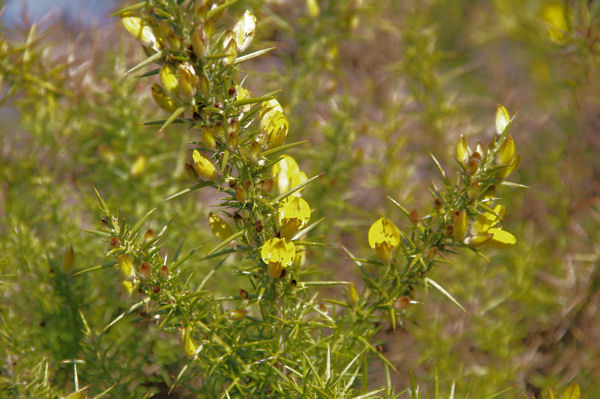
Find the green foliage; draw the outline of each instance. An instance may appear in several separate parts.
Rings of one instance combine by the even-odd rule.
[[[597,296],[596,127],[595,111],[598,99],[598,3],[580,0],[568,2],[333,1],[210,1],[146,0],[117,11],[114,19],[123,22],[73,42],[64,27],[50,31],[38,25],[0,31],[0,183],[0,286],[0,397],[156,397],[300,397],[512,397],[520,390],[541,397],[556,397],[549,386],[562,387],[575,378],[590,398],[599,392],[595,341]],[[491,114],[498,101],[519,113],[515,120],[499,106],[495,125]],[[568,399],[580,390],[574,382],[558,397]],[[475,135],[490,144],[466,145]]]

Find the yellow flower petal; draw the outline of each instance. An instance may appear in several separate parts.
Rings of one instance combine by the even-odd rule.
[[[203,155],[199,151],[195,150],[193,152],[193,167],[197,174],[201,177],[207,180],[213,180],[216,176],[216,170],[213,164]]]
[[[279,275],[282,268],[285,268],[292,264],[295,256],[295,246],[292,242],[285,239],[273,238],[264,243],[261,249],[261,257],[265,263],[269,264],[269,270],[271,277],[275,278],[278,277],[277,270],[279,270]]]
[[[238,51],[243,51],[248,48],[254,36],[256,25],[256,17],[248,11],[246,11],[240,20],[236,24],[233,29],[235,35],[235,39],[237,46]]]
[[[492,235],[490,240],[485,243],[491,247],[499,249],[507,247],[516,244],[516,237],[510,233],[506,231],[499,228],[489,228],[488,233]]]
[[[510,116],[506,108],[498,103],[495,120],[497,134],[502,134],[510,122]]]
[[[221,240],[224,240],[232,235],[233,233],[230,227],[224,220],[219,217],[214,213],[210,212],[209,215],[209,224],[212,231],[215,236]]]

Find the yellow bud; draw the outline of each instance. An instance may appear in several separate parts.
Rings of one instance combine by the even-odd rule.
[[[121,282],[121,284],[126,293],[130,296],[134,293],[135,287],[135,286],[131,281],[125,280]]]
[[[243,204],[246,202],[247,198],[247,194],[243,187],[240,185],[236,185],[235,188],[235,195],[237,200]]]
[[[213,149],[216,147],[216,143],[214,135],[212,129],[211,129],[207,127],[203,127],[201,131],[202,142],[206,148]]]
[[[461,136],[457,143],[456,148],[456,153],[457,159],[461,164],[464,168],[465,166],[466,168],[469,157],[470,150],[469,149],[467,141],[463,136]]]
[[[121,271],[122,275],[125,279],[132,280],[135,278],[135,272],[131,258],[128,255],[124,254],[119,257],[118,262],[119,267]]]
[[[520,154],[515,154],[509,163],[505,168],[500,171],[499,176],[502,179],[506,179],[516,168],[519,165],[520,161]]]
[[[135,160],[131,166],[130,171],[131,176],[136,177],[140,176],[144,171],[146,167],[147,162],[147,158],[143,155],[138,155]]]
[[[308,13],[312,18],[316,18],[318,17],[320,13],[320,9],[317,0],[306,0],[306,5]]]
[[[74,251],[72,246],[69,246],[65,252],[63,259],[63,268],[64,272],[69,273],[72,271],[74,264]]]
[[[143,262],[140,267],[140,278],[143,280],[147,280],[151,278],[152,270],[150,264],[146,262]]]
[[[192,337],[192,331],[190,326],[188,326],[181,330],[181,344],[185,354],[189,358],[193,358],[196,352],[197,348],[195,343]]]
[[[235,38],[235,35],[233,31],[227,31],[223,39],[223,53],[227,55],[223,59],[223,63],[226,65],[232,65],[235,61],[237,57],[238,50]]]
[[[156,84],[152,84],[151,88],[152,96],[157,104],[162,108],[168,112],[173,113],[177,108],[177,104],[175,100],[167,95],[164,90],[160,85]]]
[[[359,295],[355,287],[354,282],[351,282],[349,287],[348,288],[348,303],[353,306],[357,303],[359,299]]]
[[[233,29],[235,35],[235,39],[238,51],[241,52],[247,49],[251,42],[253,38],[255,32],[256,22],[256,17],[248,11],[246,11],[240,20],[236,24]]]
[[[461,242],[465,239],[468,227],[466,210],[462,209],[454,216],[453,214],[453,235],[456,242]]]
[[[510,163],[514,156],[515,150],[515,144],[513,139],[511,135],[508,135],[502,144],[497,154],[496,159],[496,163],[502,165],[506,165]]]
[[[228,318],[233,321],[237,321],[241,320],[246,317],[247,313],[248,312],[244,309],[240,310],[231,311],[230,314],[229,312]]]
[[[121,15],[121,21],[125,29],[134,37],[140,41],[144,45],[155,49],[156,50],[160,48],[157,42],[156,37],[151,27],[144,22],[141,18],[130,13]]]
[[[508,112],[506,108],[498,103],[495,120],[497,134],[501,135],[504,131],[510,122],[510,117]]]
[[[170,65],[166,63],[160,68],[160,78],[163,85],[167,92],[171,95],[176,95],[179,88],[179,84],[175,68]]]
[[[565,43],[565,33],[568,33],[568,25],[565,16],[565,10],[562,3],[557,3],[555,4],[549,4],[543,7],[541,11],[541,17],[548,24],[547,29],[547,33],[550,40],[559,45]]]
[[[203,155],[199,151],[195,150],[193,152],[193,167],[197,174],[202,178],[206,180],[212,180],[217,176],[216,170],[213,164]]]
[[[179,89],[182,96],[186,98],[192,98],[195,92],[195,87],[198,79],[193,67],[189,62],[185,62],[178,65],[178,77]]]
[[[231,119],[228,126],[228,130],[227,145],[232,149],[236,149],[238,145],[239,133],[239,122],[237,119],[233,118],[234,119]]]

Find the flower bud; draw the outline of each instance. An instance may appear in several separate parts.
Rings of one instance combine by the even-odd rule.
[[[199,151],[195,150],[193,152],[193,167],[197,174],[202,178],[206,180],[212,180],[217,176],[216,170],[213,164],[203,155]]]
[[[139,155],[135,160],[131,166],[130,171],[130,175],[133,177],[137,177],[141,175],[144,171],[146,167],[147,162],[147,158],[143,155]]]
[[[164,63],[160,70],[160,78],[163,85],[165,89],[169,95],[177,95],[179,87],[179,82],[177,76],[176,69],[172,66],[167,63]]]
[[[469,157],[470,150],[469,149],[467,141],[463,136],[461,136],[457,143],[456,148],[456,156],[459,163],[464,167],[466,168]]]
[[[235,38],[235,35],[233,31],[227,31],[224,36],[223,41],[223,52],[226,56],[223,59],[223,63],[226,65],[232,65],[235,61],[237,57],[238,50]]]
[[[118,265],[123,277],[128,280],[133,280],[135,277],[135,272],[131,258],[128,255],[124,254],[119,257],[118,261]]]
[[[151,278],[152,270],[150,264],[146,262],[143,262],[140,267],[140,273],[139,273],[141,280],[147,280]]]
[[[243,187],[240,185],[236,185],[235,190],[235,194],[236,198],[239,202],[243,204],[246,202],[247,198],[247,194]]]
[[[504,131],[510,122],[510,116],[506,108],[498,103],[495,119],[496,131],[498,135],[501,135]]]
[[[178,65],[178,76],[179,88],[181,95],[185,98],[190,98],[194,96],[196,84],[198,79],[193,67],[189,62],[186,62]]]
[[[169,271],[167,266],[163,265],[160,269],[160,274],[162,279],[167,279],[168,277]]]
[[[453,237],[457,242],[461,242],[465,239],[468,227],[466,209],[462,209],[456,213],[456,215],[453,214]]]
[[[349,286],[348,289],[347,295],[348,299],[348,303],[353,306],[356,305],[359,299],[359,295],[356,289],[353,281],[351,281]]]
[[[251,42],[254,36],[256,24],[256,17],[248,11],[246,11],[239,21],[236,24],[233,29],[235,35],[235,39],[238,51],[241,52],[247,49]]]
[[[212,129],[211,129],[207,127],[203,127],[201,131],[201,135],[202,141],[205,147],[210,149],[214,149],[216,147],[216,143],[214,135]]]
[[[127,280],[123,280],[121,284],[126,293],[130,296],[134,293],[135,286],[132,282]]]
[[[164,90],[161,86],[157,84],[152,84],[151,89],[152,97],[158,105],[169,113],[173,113],[177,108],[177,104],[175,100],[167,95]]]
[[[229,312],[228,318],[233,321],[237,321],[241,320],[246,317],[247,313],[248,312],[244,309],[240,310],[231,311],[230,314]]]
[[[513,139],[511,135],[508,135],[500,147],[498,152],[496,156],[496,163],[500,165],[506,165],[510,163],[514,156],[515,150],[515,144]]]
[[[192,331],[190,326],[188,326],[181,330],[181,344],[185,354],[189,358],[193,358],[195,354],[197,348],[195,343],[192,337]]]
[[[419,216],[417,210],[413,208],[410,213],[410,216],[409,216],[411,223],[416,224],[419,222]]]

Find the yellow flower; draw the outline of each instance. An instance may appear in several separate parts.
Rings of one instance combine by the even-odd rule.
[[[383,262],[387,262],[391,259],[392,253],[399,245],[400,241],[400,232],[393,222],[385,217],[382,217],[374,223],[369,229],[368,236],[369,245],[376,250],[380,258]]]
[[[505,214],[505,208],[501,205],[497,205],[494,209],[494,213],[487,212],[480,214],[472,226],[472,235],[468,240],[469,245],[476,247],[484,245],[499,249],[504,248],[510,245],[514,245],[517,241],[515,236],[497,226]]]
[[[190,326],[187,327],[181,330],[181,344],[187,357],[189,358],[193,358],[196,352],[197,348],[195,343],[192,337],[192,331]]]
[[[164,90],[161,86],[157,84],[153,84],[151,87],[152,96],[157,104],[162,108],[168,112],[173,113],[177,108],[177,104],[175,100],[167,95]]]
[[[509,124],[511,119],[509,114],[506,108],[498,103],[495,119],[496,131],[498,135],[501,135]]]
[[[562,3],[558,3],[554,4],[549,4],[543,7],[541,11],[541,18],[548,24],[547,33],[551,41],[559,45],[565,43],[565,35],[568,31],[568,25],[566,20],[564,7]]]
[[[193,152],[193,167],[197,174],[201,177],[207,180],[213,180],[216,176],[216,170],[213,164],[203,155],[199,151],[195,150]]]
[[[236,34],[232,31],[227,31],[224,36],[223,41],[223,53],[227,56],[223,58],[223,63],[226,65],[232,65],[235,61],[237,57],[238,50],[236,42]]]
[[[246,11],[240,20],[236,24],[233,29],[235,35],[235,39],[237,46],[238,51],[241,52],[248,48],[254,36],[256,25],[256,17],[248,11]]]
[[[179,64],[177,72],[178,76],[178,80],[179,88],[181,95],[185,98],[190,98],[194,95],[196,86],[198,79],[192,64],[188,62],[183,63]]]
[[[167,92],[171,95],[177,95],[179,88],[179,82],[177,76],[176,69],[172,66],[166,63],[161,67],[159,75],[163,85]]]
[[[140,176],[144,171],[146,167],[147,163],[147,158],[143,155],[139,155],[135,160],[131,166],[130,171],[131,176],[136,177]]]
[[[264,243],[261,249],[261,257],[264,262],[268,264],[268,272],[271,278],[280,278],[282,270],[292,264],[295,256],[295,246],[292,242],[285,239],[273,238]]]
[[[500,147],[496,156],[496,163],[504,168],[499,169],[498,177],[501,179],[506,179],[514,170],[520,162],[520,154],[515,154],[515,144],[512,136],[508,135]]]
[[[467,217],[466,210],[462,209],[453,216],[453,231],[454,239],[459,242],[463,241],[466,235],[467,231]]]
[[[266,137],[267,143],[267,148],[271,149],[282,145],[286,138],[289,126],[288,120],[283,111],[282,107],[276,99],[271,99],[271,100],[263,102],[261,106],[260,117],[260,123],[261,129]]]
[[[119,257],[118,264],[120,270],[124,278],[128,280],[134,280],[135,278],[135,272],[131,258],[128,255],[124,254]]]
[[[224,220],[219,217],[214,213],[210,212],[209,215],[209,224],[212,231],[216,237],[223,241],[224,240],[232,235],[233,233],[230,227]]]
[[[121,21],[125,29],[133,36],[137,39],[142,42],[143,45],[153,48],[155,50],[159,50],[161,47],[157,41],[156,37],[151,27],[144,22],[141,18],[129,13],[121,15]]]
[[[295,187],[307,180],[306,174],[300,170],[295,160],[291,157],[286,155],[276,164],[272,167],[272,175],[275,179],[280,194],[281,194],[287,191],[291,188]],[[300,189],[292,194],[294,196],[300,196]]]
[[[278,212],[278,220],[282,227],[281,232],[281,236],[287,239],[291,239],[297,231],[306,226],[306,225],[310,218],[311,212],[309,204],[303,199],[298,197],[291,196],[285,198],[280,204]]]

